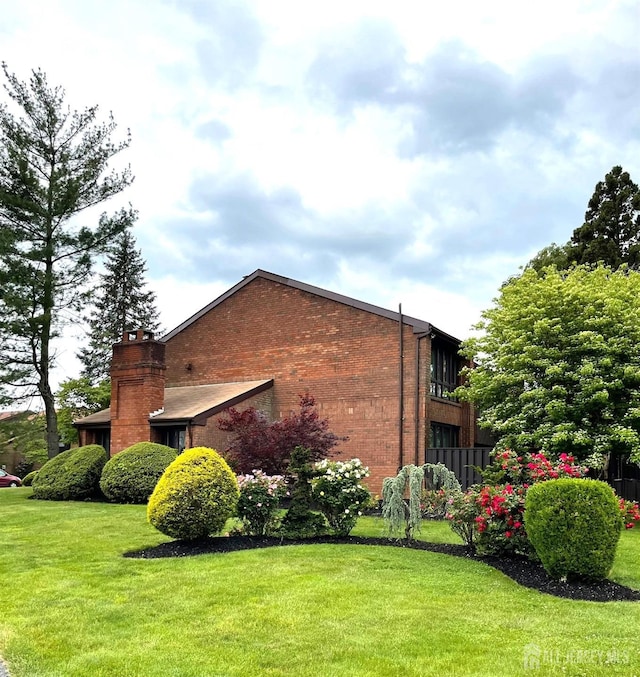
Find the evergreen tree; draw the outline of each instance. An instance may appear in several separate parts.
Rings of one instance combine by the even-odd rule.
[[[113,344],[121,340],[124,332],[141,328],[154,332],[159,329],[159,315],[156,304],[155,292],[145,289],[146,284],[145,279],[146,265],[140,250],[136,249],[134,236],[126,229],[109,248],[105,265],[105,269],[95,289],[96,298],[93,310],[86,319],[89,324],[88,344],[77,354],[83,365],[82,375],[95,385],[108,378]]]
[[[59,334],[66,313],[79,307],[94,258],[102,254],[108,242],[130,225],[134,215],[131,210],[122,210],[112,216],[102,215],[94,228],[87,227],[78,216],[83,210],[98,205],[119,193],[132,183],[130,169],[118,172],[109,169],[109,160],[129,145],[129,138],[117,144],[111,139],[116,126],[112,118],[105,123],[96,123],[97,106],[74,112],[65,104],[65,91],[59,87],[50,87],[42,70],[33,71],[29,82],[22,82],[3,65],[9,104],[0,104],[0,389],[6,397],[28,397],[37,393],[44,400],[48,455],[53,458],[60,450],[54,395],[51,388],[50,371],[55,361],[51,342]]]
[[[589,202],[584,224],[575,230],[571,239],[571,259],[579,264],[588,263],[593,264],[601,262],[614,269],[625,263],[633,267],[640,263],[640,190],[621,166],[614,166],[610,172],[606,174],[605,180],[597,183],[594,193]]]
[[[539,272],[552,264],[559,270],[567,270],[574,264],[596,264],[600,262],[615,270],[622,264],[626,264],[633,268],[638,268],[640,261],[640,190],[627,173],[619,166],[614,166],[602,182],[598,182],[588,205],[583,225],[574,230],[571,240],[562,245],[553,243],[539,251],[525,267]],[[518,275],[506,282],[517,279]]]

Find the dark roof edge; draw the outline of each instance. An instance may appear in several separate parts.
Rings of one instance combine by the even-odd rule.
[[[83,419],[79,419],[72,422],[72,426],[77,428],[79,425],[83,428],[109,428],[111,424],[111,421],[97,422],[83,423]],[[94,413],[100,413],[99,411]],[[104,409],[100,411],[105,411]]]
[[[333,292],[259,269],[245,277],[241,281],[165,335],[160,339],[166,342],[188,327],[204,315],[258,277],[269,280],[325,298],[361,310],[398,322],[400,318],[400,312],[392,311]],[[431,328],[430,323],[402,314],[403,323],[413,327],[416,332],[428,332]]]
[[[436,337],[454,344],[458,345],[463,342],[459,339],[443,331],[432,325],[431,327],[431,331]]]

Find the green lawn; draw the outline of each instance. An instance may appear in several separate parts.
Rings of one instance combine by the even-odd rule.
[[[188,676],[196,677],[270,675],[330,676],[397,675],[625,675],[640,674],[640,603],[591,603],[559,599],[522,588],[485,564],[433,553],[382,547],[317,545],[288,547],[170,560],[125,560],[122,553],[168,540],[145,523],[145,507],[86,503],[63,503],[27,501],[31,489],[0,490],[0,568],[3,590],[0,611],[0,653],[5,657],[13,677]],[[640,590],[640,530],[624,532],[611,578]],[[433,523],[422,534],[430,540],[457,541],[445,523]],[[354,534],[379,536],[383,525],[369,517],[360,522]],[[533,651],[540,660],[540,669],[526,669],[524,656]]]

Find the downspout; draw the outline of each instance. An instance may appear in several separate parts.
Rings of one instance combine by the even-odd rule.
[[[419,404],[420,382],[420,340],[424,338],[430,334],[431,330],[430,328],[429,330],[416,335],[416,348],[415,353],[416,357],[415,362],[415,383],[416,381],[414,404],[414,465],[420,465],[419,452],[419,438],[420,418]]]
[[[399,303],[399,443],[398,466],[399,471],[403,466],[403,434],[404,412],[404,404],[403,400],[404,386],[403,361],[404,355],[403,330],[403,322],[402,305]]]

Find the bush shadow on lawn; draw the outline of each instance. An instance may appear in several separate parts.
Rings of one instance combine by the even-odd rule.
[[[259,536],[222,536],[201,539],[193,541],[172,541],[152,547],[125,553],[124,557],[150,559],[173,557],[186,557],[207,554],[219,554],[252,549],[283,546],[320,544],[318,543],[399,547],[445,554],[482,562],[500,571],[522,586],[559,597],[577,600],[600,602],[621,601],[640,601],[640,592],[609,580],[605,580],[594,584],[588,584],[576,581],[563,581],[551,579],[540,564],[523,557],[501,558],[476,556],[465,545],[431,543],[417,540],[411,541],[369,537],[319,537],[301,540],[284,540],[275,537]]]

